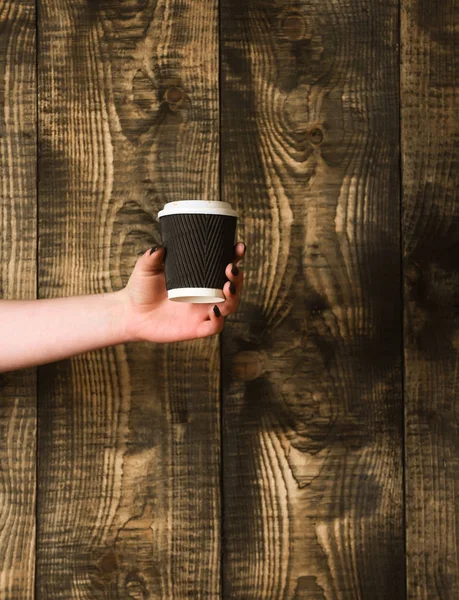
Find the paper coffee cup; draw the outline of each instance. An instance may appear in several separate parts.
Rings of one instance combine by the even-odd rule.
[[[226,266],[233,261],[236,229],[238,215],[228,202],[200,200],[183,200],[167,203],[158,213],[161,242],[165,249],[164,263],[165,267],[166,287],[169,299],[177,302],[200,303],[219,303],[225,300],[223,288],[228,279],[225,272]]]

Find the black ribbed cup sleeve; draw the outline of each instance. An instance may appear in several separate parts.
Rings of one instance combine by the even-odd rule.
[[[186,287],[198,287],[222,289],[224,285],[228,280],[225,273],[226,265],[233,261],[237,218],[232,216],[212,214],[173,214],[160,217],[159,222],[159,227],[162,243],[165,249],[165,273],[167,290]]]

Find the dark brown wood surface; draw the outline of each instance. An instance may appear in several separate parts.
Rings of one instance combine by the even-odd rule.
[[[119,290],[127,281],[138,254],[160,241],[157,213],[167,201],[194,198],[226,200],[239,210],[238,238],[247,243],[244,290],[238,312],[227,319],[222,336],[174,344],[127,343],[38,368],[0,374],[0,600],[63,599],[388,600],[456,600],[459,596],[457,357],[459,350],[459,264],[457,44],[459,8],[454,0],[357,0],[350,2],[263,0],[66,0],[5,0],[0,3],[0,298],[45,298]]]
[[[40,201],[39,293],[42,298],[116,290],[126,283],[138,254],[160,241],[156,215],[165,202],[192,197],[215,199],[219,190],[218,31],[217,3],[147,2],[71,1],[41,0],[39,13]],[[37,572],[37,592],[39,598],[218,598],[220,582],[219,366],[220,360],[218,336],[209,339],[171,344],[129,344],[112,347],[40,368]]]
[[[409,599],[459,599],[459,416],[458,412],[459,390],[458,372],[459,362],[459,105],[458,91],[459,73],[458,43],[459,5],[453,0],[432,3],[422,0],[402,0],[402,129],[404,212],[405,338],[406,378],[405,394],[406,432],[407,587]]]
[[[223,199],[235,203],[242,214],[242,237],[248,245],[244,298],[239,312],[223,332],[223,414],[224,542],[223,595],[224,599],[396,599],[405,597],[402,463],[402,422],[399,153],[398,2],[359,1],[347,3],[256,1],[222,0],[222,171]]]
[[[5,0],[0,3],[0,299],[32,299],[36,297],[36,237],[37,233],[36,210],[36,82],[35,71],[36,57],[35,12],[34,0],[25,0],[20,3],[13,0]],[[35,545],[36,370],[32,368],[0,374],[0,599],[5,600],[28,600],[34,598]]]

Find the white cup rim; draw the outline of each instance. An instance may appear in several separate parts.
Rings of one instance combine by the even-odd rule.
[[[211,304],[222,302],[226,299],[222,289],[214,288],[189,288],[183,287],[181,288],[175,288],[168,290],[168,299],[174,301],[188,303],[213,303]]]
[[[161,217],[176,214],[217,214],[227,216],[238,217],[238,212],[232,208],[230,202],[201,200],[182,200],[166,203],[163,208],[163,209],[159,211],[156,219],[158,222]]]

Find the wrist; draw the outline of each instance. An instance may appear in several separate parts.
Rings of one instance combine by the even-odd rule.
[[[123,343],[135,341],[130,331],[131,313],[131,302],[125,288],[108,294],[108,317],[113,334],[117,341],[116,343]]]

